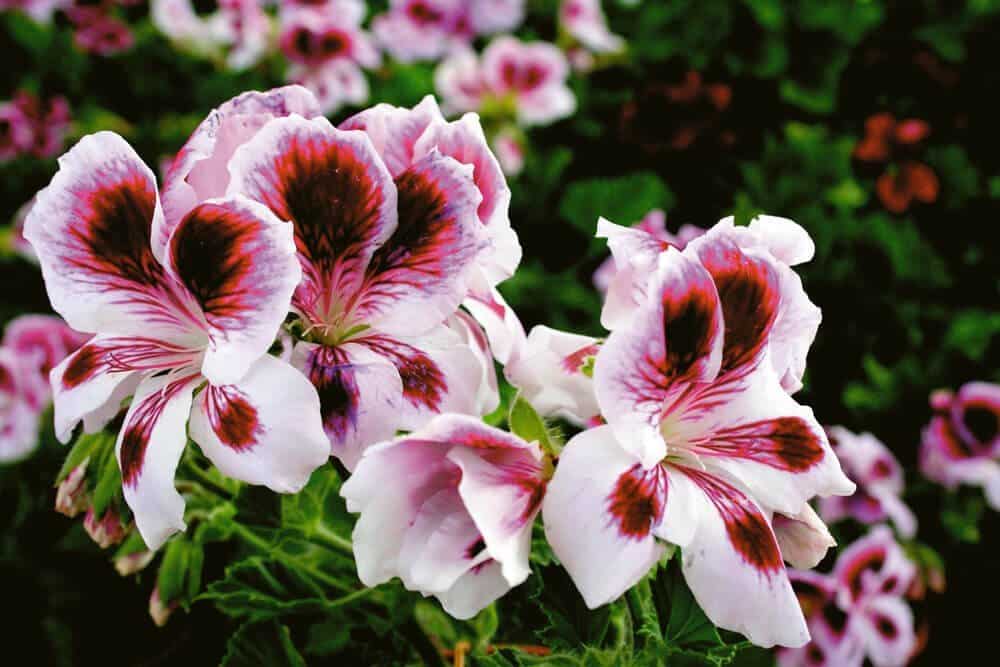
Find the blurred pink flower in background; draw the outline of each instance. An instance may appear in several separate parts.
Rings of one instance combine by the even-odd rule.
[[[870,433],[855,434],[840,426],[834,426],[827,429],[828,437],[849,478],[859,487],[853,496],[824,498],[820,502],[820,513],[825,521],[831,523],[847,518],[852,518],[862,523],[873,524],[890,519],[900,535],[910,539],[916,534],[917,520],[913,513],[901,498],[904,487],[904,473],[897,459],[887,447]]]
[[[0,163],[24,155],[29,155],[39,158],[49,158],[61,152],[71,121],[71,115],[68,101],[63,96],[55,96],[44,99],[26,90],[19,90],[10,101],[0,104]]]
[[[569,116],[576,108],[575,96],[567,85],[569,65],[564,54],[552,44],[541,42],[523,42],[512,36],[502,36],[491,42],[478,59],[470,51],[462,51],[441,62],[435,75],[436,88],[443,100],[444,107],[450,113],[479,111],[485,114],[510,113],[524,126],[548,124]]]
[[[983,487],[987,502],[993,509],[1000,510],[1000,385],[981,382],[968,382],[956,392],[938,391],[931,395],[931,405],[935,413],[924,432],[920,453],[920,469],[926,477],[952,490],[963,484]]]
[[[916,579],[917,569],[893,538],[890,529],[882,525],[849,546],[840,554],[831,575],[807,571],[790,571],[792,584],[805,614],[812,638],[804,647],[778,650],[778,662],[781,667],[861,667],[867,660],[876,667],[900,667],[907,664],[918,647],[913,614],[904,597]]]

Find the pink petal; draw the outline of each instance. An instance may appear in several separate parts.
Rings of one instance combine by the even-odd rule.
[[[676,484],[691,483],[701,492],[697,497],[701,506],[699,524],[689,545],[683,549],[683,571],[687,582],[698,603],[712,622],[723,628],[742,633],[757,646],[768,647],[775,645],[801,646],[810,639],[805,621],[783,565],[781,552],[764,513],[738,483],[717,471],[676,467],[671,469],[671,482]]]
[[[86,137],[60,159],[60,169],[49,186],[40,192],[25,224],[25,235],[38,254],[52,306],[78,331],[158,337],[173,342],[190,341],[193,322],[183,293],[171,282],[152,252],[151,238],[164,225],[153,174],[121,137],[108,131]]]
[[[305,485],[313,471],[328,460],[330,448],[320,417],[320,403],[315,389],[302,374],[287,364],[265,354],[253,364],[245,377],[235,384],[219,386],[209,385],[196,397],[190,425],[191,437],[219,470],[225,475],[254,484],[262,484],[279,493],[296,493]]]
[[[555,474],[549,484],[543,505],[543,514],[546,536],[555,553],[573,580],[589,608],[595,608],[617,598],[642,578],[664,553],[664,545],[656,540],[651,531],[653,523],[661,517],[667,491],[664,477],[661,484],[655,483],[660,472],[645,473],[637,458],[619,445],[610,427],[602,426],[582,432],[571,439],[561,454]],[[622,493],[623,483],[630,489],[631,493]]]
[[[402,401],[398,408],[398,428],[412,430],[422,426],[435,415],[445,412],[479,415],[479,388],[482,366],[473,348],[444,325],[419,337],[407,338],[375,334],[363,337],[356,344],[365,346],[381,360],[394,366],[402,383]]]
[[[190,211],[176,227],[170,241],[170,267],[196,300],[204,317],[209,340],[202,368],[206,377],[215,384],[233,383],[240,379],[255,360],[267,352],[289,310],[291,297],[301,279],[301,271],[296,254],[292,226],[279,220],[263,205],[243,198],[230,198],[202,203]]]
[[[196,361],[196,355],[189,351],[171,346],[152,339],[111,337],[98,335],[64,360],[50,374],[54,395],[54,420],[56,436],[63,442],[68,442],[77,424],[83,419],[85,432],[94,432],[102,428],[121,411],[121,402],[134,391],[142,377],[157,371],[180,367]]]
[[[216,109],[198,126],[179,152],[166,175],[163,199],[166,217],[170,225],[157,240],[158,247],[165,247],[171,230],[195,205],[209,198],[220,197],[226,194],[230,177],[227,166],[236,149],[248,141],[270,120],[295,114],[308,118],[320,115],[318,103],[310,92],[300,86],[286,86],[262,93],[255,91],[244,93],[229,100]]]
[[[598,401],[609,424],[614,427],[620,442],[641,457],[648,468],[666,456],[666,447],[660,434],[660,418],[693,384],[710,382],[718,372],[722,345],[722,319],[718,296],[711,277],[699,263],[671,248],[661,258],[655,274],[651,277],[646,302],[634,315],[628,326],[613,331],[597,356],[594,371],[594,378]]]
[[[813,568],[824,558],[829,548],[836,546],[836,542],[830,534],[826,526],[810,505],[805,505],[799,514],[790,516],[779,514],[774,515],[772,526],[784,560],[794,567],[805,569]]]
[[[201,380],[200,376],[193,375],[179,379],[163,376],[147,379],[138,388],[118,436],[116,451],[122,475],[123,494],[133,514],[138,529],[149,550],[156,551],[172,533],[185,530],[184,515],[184,501],[174,486],[174,475],[187,441],[186,426],[191,408],[193,390]]]
[[[500,403],[499,389],[494,359],[486,334],[478,322],[466,312],[459,310],[449,320],[445,325],[459,335],[463,346],[467,346],[474,354],[481,369],[481,376],[477,382],[476,401],[471,414],[487,415],[496,410]]]
[[[526,339],[524,329],[518,317],[496,288],[488,287],[488,283],[483,276],[474,276],[471,281],[470,292],[462,304],[483,328],[488,339],[490,348],[496,360],[505,365],[522,354]]]
[[[309,121],[296,116],[271,121],[250,142],[238,148],[230,164],[232,179],[230,190],[266,204],[281,220],[291,220],[304,277],[293,299],[293,307],[314,323],[324,323],[331,312],[344,308],[359,288],[372,255],[396,230],[396,189],[371,143],[363,133],[336,130],[323,117]]]
[[[362,130],[368,135],[378,153],[395,179],[411,166],[415,158],[415,147],[418,140],[432,123],[445,121],[433,96],[428,95],[412,109],[394,106],[384,103],[380,103],[349,118],[338,126],[343,130]]]
[[[420,334],[440,324],[457,309],[468,290],[467,272],[483,247],[483,234],[475,213],[480,197],[467,171],[453,159],[440,155],[435,151],[422,158],[396,179],[399,207],[399,224],[393,234],[372,256],[355,312],[357,317],[385,332],[411,335]]]
[[[398,372],[390,361],[359,344],[350,342],[336,347],[326,347],[300,341],[295,347],[291,363],[306,376],[319,393],[321,419],[330,443],[330,450],[349,470],[353,470],[365,449],[372,444],[391,438],[399,428],[401,420],[399,414],[403,404],[403,385]]]
[[[22,459],[38,445],[39,411],[29,403],[25,385],[30,378],[25,377],[25,370],[13,352],[5,347],[0,347],[0,464]]]
[[[472,568],[456,580],[450,589],[436,596],[447,613],[458,619],[469,619],[510,590],[511,585],[503,575],[501,564],[494,560],[487,560]]]
[[[486,256],[478,260],[491,286],[513,275],[521,259],[521,248],[516,234],[511,227],[509,216],[509,207],[511,194],[499,162],[490,149],[477,114],[466,114],[460,120],[448,123],[438,122],[432,123],[415,145],[414,154],[418,157],[436,150],[464,165],[472,165],[474,182],[482,198],[477,210],[479,220],[485,226],[490,248]]]

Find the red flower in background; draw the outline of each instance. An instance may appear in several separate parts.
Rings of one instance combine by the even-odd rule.
[[[869,117],[865,122],[866,136],[855,146],[854,157],[867,163],[887,163],[887,168],[876,180],[876,192],[886,209],[894,213],[904,213],[914,200],[926,203],[933,203],[939,194],[939,181],[933,170],[927,165],[916,158],[923,141],[930,133],[931,128],[925,121],[911,118],[897,121],[890,113],[882,112]]]
[[[671,150],[685,150],[692,147],[697,141],[714,138],[721,145],[731,145],[735,138],[731,130],[724,128],[723,116],[731,104],[732,92],[730,86],[724,83],[705,83],[701,73],[690,69],[677,83],[655,83],[648,86],[624,106],[621,113],[620,130],[625,140],[638,144],[646,151],[653,154]]]

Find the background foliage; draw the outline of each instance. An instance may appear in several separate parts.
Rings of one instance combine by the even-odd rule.
[[[916,664],[941,665],[961,646],[987,647],[996,621],[982,603],[1000,594],[1000,523],[974,492],[946,495],[915,478],[916,452],[931,390],[977,379],[1000,381],[1000,247],[995,230],[1000,192],[1000,73],[996,66],[1000,2],[983,0],[953,2],[866,0],[648,1],[632,8],[605,1],[612,30],[628,38],[629,52],[618,64],[572,79],[580,108],[572,118],[530,133],[526,170],[513,180],[512,220],[526,252],[521,271],[501,289],[524,320],[599,335],[599,298],[590,277],[606,253],[593,234],[598,214],[627,225],[654,208],[666,209],[671,230],[686,222],[706,227],[731,211],[744,218],[759,210],[791,218],[807,228],[817,243],[817,259],[801,268],[806,289],[825,314],[801,398],[824,422],[872,432],[889,445],[911,473],[910,501],[920,518],[920,541],[935,544],[947,564],[948,595],[930,597],[917,612],[929,621],[930,644]],[[738,652],[737,664],[768,664],[769,656],[716,632],[693,603],[671,562],[619,602],[589,613],[567,577],[541,548],[534,551],[536,575],[470,623],[453,622],[433,604],[390,585],[359,596],[343,539],[349,535],[333,466],[320,470],[302,495],[283,498],[216,479],[220,500],[164,553],[162,565],[130,578],[118,578],[78,524],[52,512],[52,482],[66,452],[48,434],[34,459],[0,471],[0,584],[9,611],[2,632],[9,655],[32,655],[38,664],[293,664],[353,664],[436,661],[440,651],[467,641],[475,665],[625,665],[666,651],[671,665],[721,664]],[[67,96],[73,111],[73,137],[104,128],[122,132],[150,164],[173,153],[207,111],[238,92],[280,84],[282,64],[274,58],[239,74],[179,53],[152,29],[141,6],[128,9],[137,27],[135,48],[114,57],[86,56],[73,47],[68,26],[40,27],[11,12],[0,17],[0,98],[20,89]],[[869,116],[881,111],[925,120],[932,129],[920,152],[941,183],[937,199],[892,214],[875,191],[880,169],[851,157]],[[0,262],[1,318],[49,310],[40,275],[34,266],[11,255]],[[411,105],[432,89],[433,66],[389,64],[371,74],[372,100]],[[52,176],[55,160],[22,159],[0,166],[0,214],[7,218]],[[724,110],[668,102],[659,91],[682,80],[689,69],[731,88],[731,102]],[[191,606],[160,631],[146,615],[146,596],[154,583]],[[556,0],[532,1],[522,35],[554,40]],[[694,127],[696,139],[682,150],[672,147],[676,131]],[[543,658],[504,645],[543,646],[555,654]],[[211,475],[194,453],[184,465]]]

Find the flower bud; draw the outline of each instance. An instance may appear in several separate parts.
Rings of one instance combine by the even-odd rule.
[[[76,466],[57,486],[55,505],[56,511],[68,517],[74,517],[81,512],[87,509],[89,502],[86,483],[86,474],[87,464],[89,459],[85,459],[82,463]]]

